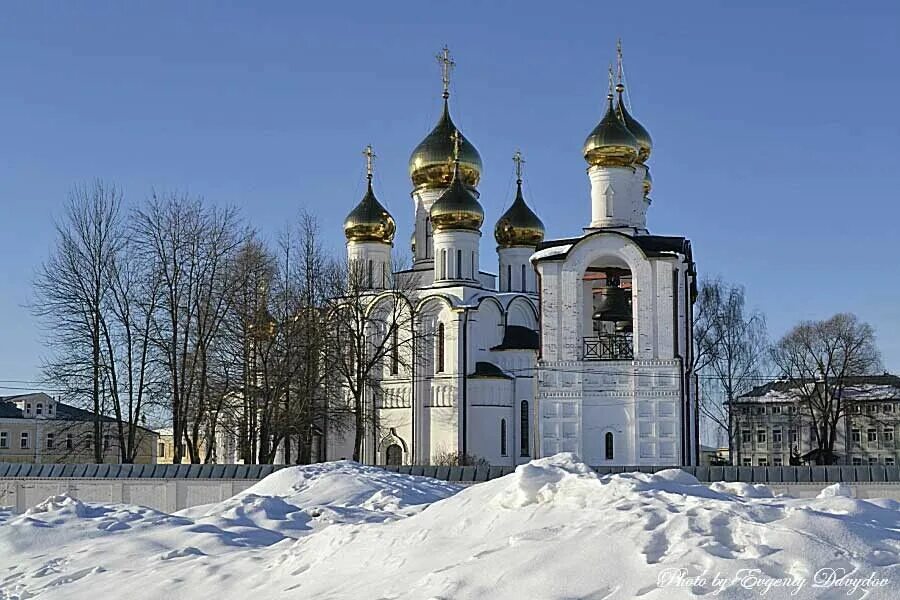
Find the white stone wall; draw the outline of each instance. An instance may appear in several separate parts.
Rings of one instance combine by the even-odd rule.
[[[435,258],[434,263],[434,279],[436,284],[447,282],[464,282],[475,283],[479,282],[479,249],[481,236],[480,232],[464,230],[446,230],[435,232],[433,236]]]
[[[347,241],[348,260],[350,264],[356,265],[365,278],[371,270],[371,287],[375,289],[383,289],[388,285],[393,267],[391,257],[391,245],[378,242],[367,242]],[[371,261],[371,267],[368,266]]]
[[[643,180],[646,173],[646,166],[636,165],[632,167],[613,167],[591,166],[588,171],[591,187],[591,228],[633,228],[639,230],[646,230],[646,212],[649,204],[643,193]]]
[[[534,253],[534,248],[524,247],[498,248],[499,266],[499,289],[500,293],[507,292],[536,293],[536,272],[530,261],[530,256]]]

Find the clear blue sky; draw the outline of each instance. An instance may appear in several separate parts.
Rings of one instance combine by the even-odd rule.
[[[413,221],[406,158],[438,118],[440,83],[434,55],[447,42],[457,60],[452,103],[455,120],[481,152],[485,166],[481,193],[487,216],[483,254],[486,268],[493,267],[492,224],[512,199],[512,152],[519,146],[526,156],[527,197],[555,238],[577,234],[590,218],[588,183],[579,149],[600,116],[616,37],[623,37],[633,111],[656,141],[651,165],[655,183],[648,224],[654,233],[690,236],[700,271],[745,284],[751,304],[766,312],[773,337],[799,321],[851,310],[875,326],[888,369],[900,372],[900,199],[899,9],[896,2],[655,3],[571,2],[29,2],[4,2],[0,43],[0,380],[36,379],[42,354],[41,333],[26,307],[34,271],[53,243],[52,222],[72,185],[98,177],[120,185],[131,200],[146,198],[151,189],[187,191],[217,203],[238,205],[261,234],[271,237],[303,207],[317,214],[335,249],[341,249],[341,220],[363,193],[362,147],[371,142],[378,152],[377,194],[398,220],[398,242],[405,250]]]

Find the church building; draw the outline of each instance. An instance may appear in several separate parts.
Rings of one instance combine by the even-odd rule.
[[[454,456],[485,460],[492,465],[514,465],[559,452],[575,452],[589,465],[696,465],[698,449],[696,389],[690,369],[692,348],[691,321],[697,278],[688,239],[649,234],[646,223],[651,180],[647,162],[652,150],[651,137],[626,108],[619,50],[619,85],[610,88],[604,117],[588,136],[582,148],[590,184],[590,215],[580,236],[545,241],[544,225],[522,194],[522,154],[515,153],[516,195],[508,210],[494,221],[495,258],[479,255],[485,219],[477,190],[483,167],[480,154],[451,118],[449,80],[453,63],[445,47],[439,58],[443,77],[443,110],[436,126],[413,151],[409,163],[415,224],[411,242],[413,261],[410,269],[393,273],[392,251],[396,230],[394,219],[377,199],[372,186],[371,148],[367,192],[344,222],[348,259],[368,272],[373,306],[389,291],[390,282],[404,282],[416,337],[427,341],[407,365],[385,364],[370,402],[376,416],[368,426],[363,461],[376,464],[428,464]],[[352,456],[353,434],[327,433],[326,454],[328,460]]]

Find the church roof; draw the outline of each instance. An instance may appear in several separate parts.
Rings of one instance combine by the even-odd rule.
[[[492,347],[491,350],[536,350],[540,348],[538,332],[527,327],[515,325],[508,325],[504,331],[504,337],[500,345]]]
[[[476,363],[475,372],[469,375],[469,378],[492,378],[513,379],[503,371],[501,368],[492,363],[484,361],[480,361]]]

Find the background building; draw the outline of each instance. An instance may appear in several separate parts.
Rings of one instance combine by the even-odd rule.
[[[60,402],[45,393],[35,393],[0,398],[0,462],[55,463],[95,463],[94,444],[99,442],[103,449],[103,463],[121,463],[121,458],[118,441],[116,420],[102,416],[101,437],[98,441],[94,439],[95,414]],[[155,463],[158,437],[152,430],[138,427],[138,451],[134,462],[144,464]]]
[[[736,400],[734,408],[736,439],[734,458],[736,465],[771,466],[790,465],[792,453],[795,461],[810,461],[810,453],[817,449],[811,416],[789,382],[775,381],[753,389]],[[895,439],[900,430],[900,377],[885,374],[881,375],[849,378],[843,399],[847,404],[847,414],[839,419],[835,450],[838,464],[859,465],[866,464],[899,465],[900,455]]]

